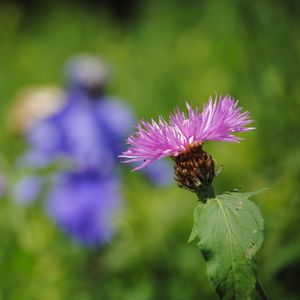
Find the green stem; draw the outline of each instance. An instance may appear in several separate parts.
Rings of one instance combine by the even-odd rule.
[[[211,184],[209,185],[205,185],[198,190],[200,191],[197,191],[197,195],[200,201],[204,203],[210,198],[215,198],[215,193],[212,185]]]
[[[259,296],[261,300],[268,300],[268,298],[262,286],[258,280],[257,278],[255,288],[257,293]]]

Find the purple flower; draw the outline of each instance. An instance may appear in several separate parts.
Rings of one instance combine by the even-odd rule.
[[[92,171],[86,172],[60,174],[57,178],[57,182],[50,193],[47,203],[47,210],[52,219],[67,233],[75,240],[81,244],[88,246],[103,244],[110,240],[114,232],[114,227],[113,220],[120,207],[122,200],[120,193],[120,185],[117,179],[113,177],[109,178],[103,178],[99,173]]]
[[[133,134],[128,138],[127,143],[131,146],[120,157],[126,158],[125,162],[144,162],[134,170],[145,167],[150,163],[163,157],[168,156],[176,157],[180,152],[187,150],[191,145],[201,144],[207,140],[223,141],[230,142],[237,142],[241,139],[231,133],[247,131],[255,129],[254,127],[245,127],[253,121],[249,117],[249,112],[242,112],[242,108],[237,106],[238,102],[233,100],[230,96],[220,97],[219,101],[213,101],[211,97],[201,113],[197,111],[197,107],[194,111],[187,102],[188,117],[177,108],[174,114],[170,115],[168,124],[160,115],[159,122],[151,121],[152,122],[140,121],[137,125],[137,132]]]
[[[27,132],[27,137],[30,147],[26,154],[19,161],[19,165],[24,166],[32,166],[40,168],[45,167],[58,159],[66,159],[80,169],[92,168],[101,169],[105,173],[109,173],[113,171],[117,162],[117,155],[124,150],[125,145],[124,141],[129,132],[129,128],[134,125],[134,116],[129,107],[120,101],[106,97],[100,98],[99,101],[88,99],[83,96],[78,94],[70,93],[68,102],[64,108],[56,114],[38,123]]]

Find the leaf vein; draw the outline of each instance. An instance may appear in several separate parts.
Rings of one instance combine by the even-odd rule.
[[[231,229],[229,223],[228,217],[223,207],[221,200],[220,200],[217,198],[216,197],[217,203],[218,203],[224,217],[229,234],[228,238],[229,238],[230,249],[231,249],[230,253],[231,261],[233,276],[236,277],[235,272],[235,266],[233,257],[233,253],[232,238],[230,234],[231,233]],[[235,292],[236,295],[237,293],[235,280],[233,280],[233,285]]]

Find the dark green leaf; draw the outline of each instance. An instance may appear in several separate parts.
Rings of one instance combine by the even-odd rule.
[[[204,204],[200,202],[195,210],[194,219],[194,226],[189,241],[199,236],[199,246],[204,257],[207,263],[207,272],[217,292],[222,299],[239,299],[244,300],[251,299],[256,279],[256,272],[254,256],[261,246],[263,242],[263,220],[257,206],[252,202],[247,199],[261,192],[261,190],[253,193],[228,193],[209,200]]]

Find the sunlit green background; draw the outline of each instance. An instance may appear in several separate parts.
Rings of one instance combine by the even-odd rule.
[[[248,191],[266,187],[271,188],[255,199],[265,218],[265,243],[258,256],[259,276],[271,299],[300,299],[300,201],[299,197],[300,171],[300,4],[296,1],[270,1],[264,0],[242,1],[156,1],[119,2],[96,4],[78,1],[45,2],[31,1],[25,5],[20,2],[0,2],[0,139],[1,167],[4,171],[11,170],[15,159],[24,150],[24,143],[18,138],[11,136],[5,125],[11,100],[17,91],[27,85],[64,84],[61,70],[64,63],[70,56],[79,52],[89,52],[102,55],[114,63],[115,77],[109,92],[128,101],[139,117],[149,118],[167,114],[177,105],[183,109],[185,100],[201,108],[210,95],[229,93],[239,100],[244,108],[251,111],[257,131],[243,134],[246,140],[239,144],[207,143],[206,147],[218,163],[223,165],[223,172],[215,181],[215,189],[219,192],[243,186]],[[186,244],[191,230],[193,210],[197,203],[194,195],[175,186],[161,189],[154,188],[136,173],[131,173],[127,169],[124,180],[125,211],[118,218],[118,234],[110,244],[101,249],[86,249],[77,245],[61,232],[46,216],[38,203],[33,207],[25,209],[15,204],[9,196],[0,201],[0,299],[43,300],[76,299],[80,300],[101,299],[145,300],[150,299],[218,299],[206,275],[205,265],[196,244]]]

